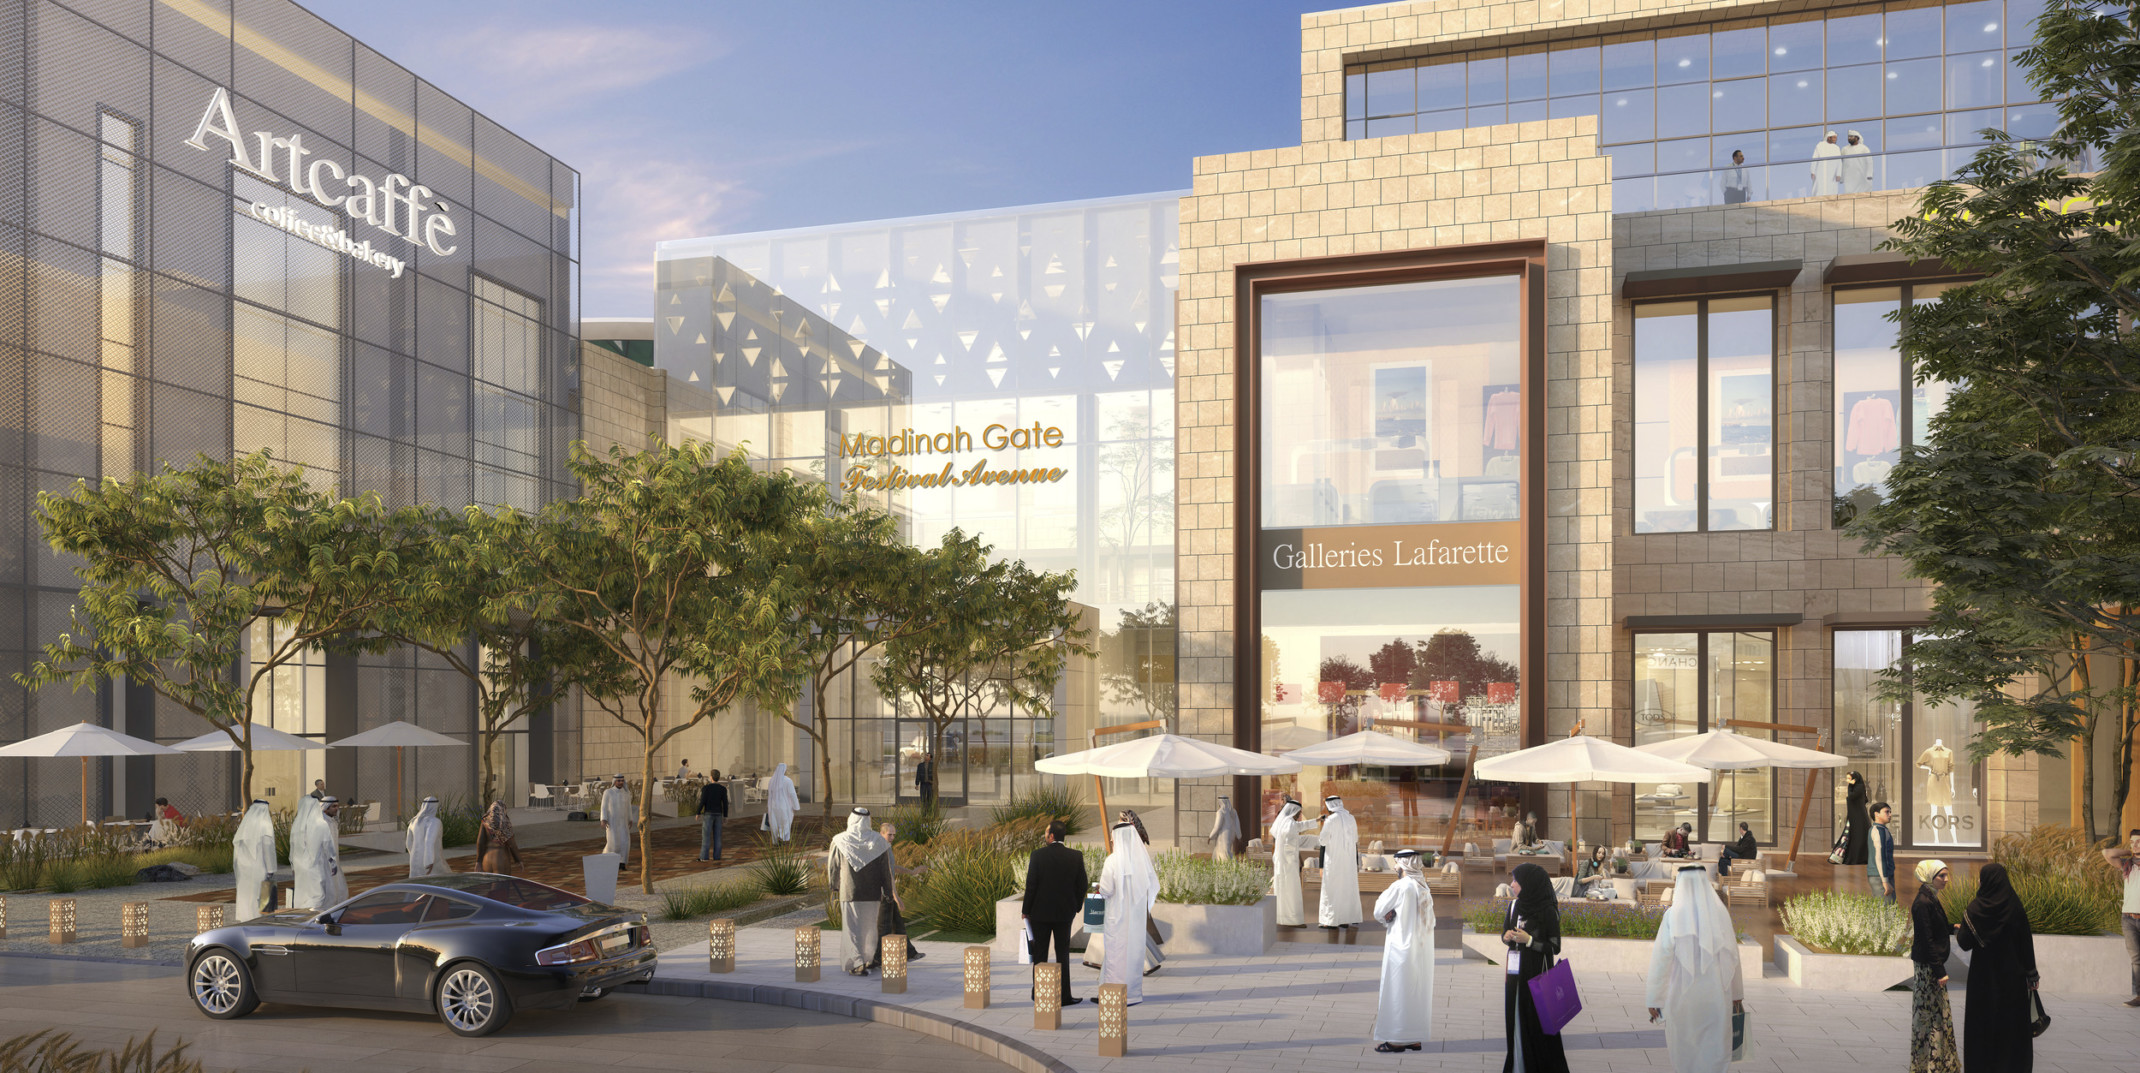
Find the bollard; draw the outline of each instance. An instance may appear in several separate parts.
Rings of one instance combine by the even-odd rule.
[[[1062,965],[1053,961],[1032,965],[1033,978],[1034,1028],[1044,1030],[1055,1030],[1061,1028],[1061,1011]]]
[[[906,945],[907,939],[904,934],[882,935],[880,943],[881,984],[883,993],[902,994],[907,991],[908,977],[908,965]]]
[[[224,907],[219,905],[204,905],[198,907],[196,915],[197,934],[224,927],[225,913]]]
[[[1113,983],[1100,985],[1098,996],[1099,1016],[1099,1057],[1125,1057],[1127,1053],[1127,984]]]
[[[49,917],[49,942],[55,944],[70,944],[76,941],[76,901],[72,899],[55,899],[50,900]]]
[[[991,983],[991,952],[988,946],[975,945],[966,947],[964,954],[964,1009],[988,1009]]]
[[[147,902],[133,902],[122,904],[121,936],[123,948],[141,948],[149,945],[149,907]]]
[[[821,933],[815,925],[795,928],[795,982],[817,982],[820,978]]]
[[[729,973],[734,971],[736,940],[736,929],[733,919],[722,918],[710,921],[708,946],[709,960],[709,973]]]
[[[6,907],[7,905],[5,897],[0,897],[0,940],[5,940],[7,937],[7,926]]]

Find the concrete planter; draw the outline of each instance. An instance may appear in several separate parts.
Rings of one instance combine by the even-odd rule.
[[[1794,986],[1830,991],[1878,992],[1909,981],[1913,973],[1913,965],[1907,957],[1899,955],[1856,955],[1816,953],[1790,935],[1776,935],[1776,962]],[[2039,949],[2039,963],[2043,956]]]
[[[1267,896],[1257,904],[1245,906],[1197,905],[1162,902],[1155,904],[1151,915],[1162,937],[1166,954],[1215,954],[1233,956],[1248,956],[1264,954],[1276,941],[1275,897]],[[996,954],[1015,958],[1022,929],[1020,914],[1021,898],[1017,895],[996,903],[997,933],[990,946]],[[1073,937],[1083,929],[1082,915],[1073,924]]]
[[[1646,976],[1650,968],[1654,947],[1653,940],[1563,937],[1561,957],[1573,963],[1577,972],[1625,972]],[[1464,949],[1496,963],[1503,963],[1508,952],[1498,936],[1478,933],[1467,926],[1462,936]],[[1759,943],[1741,938],[1738,949],[1742,975],[1746,980],[1759,980],[1762,975],[1762,949]]]
[[[994,955],[1016,961],[1023,932],[1021,912],[1023,899],[1022,892],[996,902],[995,912],[996,924],[995,934],[989,945]],[[1072,922],[1072,949],[1082,946],[1083,918],[1081,913]]]
[[[2033,939],[2042,991],[2055,993],[2127,996],[2130,990],[2130,962],[2121,935],[2107,934],[2096,936],[2037,935]],[[1956,942],[1949,964],[1949,973],[1956,981],[1966,983],[1974,954],[1962,951]]]

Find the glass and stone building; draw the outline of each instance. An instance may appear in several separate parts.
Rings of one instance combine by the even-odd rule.
[[[536,506],[570,491],[563,463],[578,432],[578,173],[288,0],[4,0],[0,12],[0,399],[0,672],[19,673],[66,625],[79,582],[39,537],[35,495],[101,479],[269,448],[327,490],[380,492],[389,502]],[[467,733],[475,711],[470,684],[439,661],[404,651],[375,656],[320,654],[274,672],[258,692],[253,721],[314,738],[335,739],[399,718],[447,733]],[[209,728],[139,685],[29,693],[0,684],[0,741],[20,740],[85,719],[169,743]],[[228,753],[93,763],[90,811],[137,816],[160,794],[188,813],[231,806],[238,772]],[[260,753],[256,791],[288,803],[321,778],[345,800],[391,798],[395,763],[388,750]],[[62,823],[76,815],[79,772],[71,762],[0,762],[0,822]],[[577,727],[568,702],[527,718],[502,746],[501,773],[509,788],[576,767]],[[474,791],[475,750],[410,750],[408,784],[442,797]]]

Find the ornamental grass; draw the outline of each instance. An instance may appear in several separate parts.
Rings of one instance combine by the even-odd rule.
[[[1779,910],[1786,930],[1807,947],[1822,953],[1888,956],[1905,952],[1914,933],[1906,909],[1869,894],[1815,892],[1791,896]]]

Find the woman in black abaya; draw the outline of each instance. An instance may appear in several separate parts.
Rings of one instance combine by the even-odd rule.
[[[1511,875],[1515,896],[1505,923],[1503,940],[1509,949],[1505,987],[1504,1023],[1509,1046],[1502,1073],[1568,1073],[1561,1037],[1543,1033],[1528,983],[1551,967],[1561,947],[1558,908],[1550,878],[1538,864],[1520,864]]]
[[[1844,865],[1864,866],[1867,862],[1871,820],[1868,808],[1868,789],[1864,778],[1856,771],[1850,771],[1846,781]]]
[[[1969,904],[1957,937],[1963,949],[1974,951],[1969,968],[1963,1030],[1963,1065],[1966,1070],[2029,1073],[2033,1066],[2033,1051],[2031,994],[2039,983],[2032,934],[2023,906],[2013,890],[2004,864],[1992,863],[1981,868],[1979,892]]]

